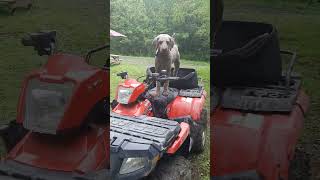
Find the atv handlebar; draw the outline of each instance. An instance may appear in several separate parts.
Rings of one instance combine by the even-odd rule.
[[[177,80],[187,80],[191,78],[191,77],[196,73],[192,72],[187,75],[183,77],[169,77],[166,75],[162,75],[158,77],[157,76],[155,80],[157,81],[161,81],[159,82],[164,81],[170,80],[168,81]]]
[[[190,79],[193,75],[194,77],[195,72],[192,72],[183,77],[171,77],[167,75],[167,71],[164,70],[160,73],[152,73],[152,72],[150,68],[151,67],[148,67],[146,73],[147,71],[147,79],[150,79],[161,82],[167,81],[182,80],[186,80]]]
[[[46,32],[42,31],[40,32],[27,34],[25,37],[23,37],[21,41],[24,46],[33,46],[40,56],[47,55],[51,55],[55,52],[56,48],[56,31],[48,31]]]

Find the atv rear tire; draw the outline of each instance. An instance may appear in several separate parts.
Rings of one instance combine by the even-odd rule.
[[[208,119],[207,110],[205,109],[203,109],[201,113],[201,116],[200,123],[197,123],[194,131],[194,135],[192,136],[193,142],[192,148],[191,151],[195,153],[200,153],[204,151],[206,142],[206,137],[207,123]]]
[[[191,168],[192,168],[191,163],[186,159],[182,156],[176,156],[172,157],[167,157],[161,160],[158,165],[153,171],[146,179],[149,180],[191,180],[193,176]]]

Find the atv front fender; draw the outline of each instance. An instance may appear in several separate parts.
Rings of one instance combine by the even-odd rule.
[[[172,145],[168,148],[167,153],[170,154],[175,154],[177,151],[182,145],[190,134],[190,128],[189,124],[188,124],[184,122],[180,123],[181,130],[177,138]]]

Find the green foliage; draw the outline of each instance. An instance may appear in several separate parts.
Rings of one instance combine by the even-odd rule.
[[[111,38],[111,52],[114,53],[126,55],[153,56],[154,52],[152,45],[152,41],[155,36],[161,33],[166,33],[171,35],[175,33],[180,52],[182,57],[188,59],[209,59],[210,27],[210,0],[111,0],[111,28],[125,34],[128,38]]]

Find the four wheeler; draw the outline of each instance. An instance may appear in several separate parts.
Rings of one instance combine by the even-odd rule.
[[[25,8],[30,9],[32,6],[32,0],[0,0],[0,6],[6,6],[9,10],[12,16],[14,14],[17,8]]]
[[[107,67],[101,68],[90,65],[90,58],[92,54],[107,48],[109,46],[103,46],[89,51],[86,58],[70,54],[56,52],[55,46],[56,38],[56,31],[49,32],[40,32],[30,34],[21,40],[24,46],[33,46],[40,56],[45,55],[49,56],[46,64],[30,73],[25,79],[22,85],[17,111],[17,119],[6,126],[1,127],[0,133],[7,147],[8,153],[0,162],[0,179],[29,180],[74,180],[78,179],[85,180],[99,179],[104,180],[109,179],[109,111],[105,108],[108,108],[109,86],[109,71]]]
[[[212,126],[211,131],[211,177],[215,180],[247,179],[258,180],[285,180],[289,178],[290,161],[294,159],[295,148],[309,104],[308,97],[301,88],[301,77],[293,72],[293,66],[297,58],[296,52],[280,51],[276,30],[271,24],[231,21],[224,21],[216,36],[216,41],[212,54],[211,73],[213,94],[211,122]],[[282,73],[282,57],[290,55],[291,59],[286,72]]]
[[[111,104],[112,108],[110,123],[111,163],[111,174],[116,179],[139,179],[151,175],[147,178],[164,179],[170,179],[191,178],[191,168],[187,166],[190,162],[183,160],[182,156],[173,156],[176,155],[186,155],[192,152],[200,152],[204,149],[205,141],[205,133],[207,122],[207,112],[204,106],[205,105],[206,93],[203,87],[198,85],[197,75],[195,69],[180,68],[177,77],[168,76],[168,72],[164,70],[160,73],[155,73],[155,67],[148,67],[146,73],[146,79],[142,82],[128,77],[128,72],[123,72],[118,74],[124,81],[118,85],[116,97]],[[154,96],[155,86],[156,81],[162,83],[169,80],[169,95]],[[174,160],[171,167],[169,164],[163,164],[160,159]],[[163,91],[162,87],[160,95]]]

